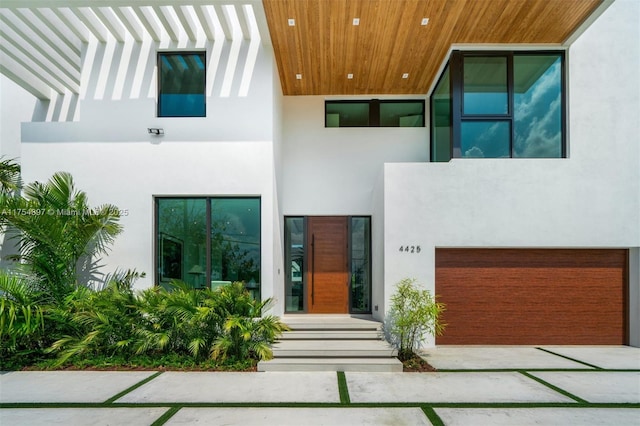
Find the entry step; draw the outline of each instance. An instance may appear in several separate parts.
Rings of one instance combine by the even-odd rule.
[[[381,331],[373,329],[351,330],[344,330],[340,329],[336,330],[293,330],[289,332],[283,333],[280,339],[283,340],[382,340],[382,335]]]
[[[379,340],[283,340],[273,345],[273,353],[275,358],[284,357],[365,357],[369,358],[390,357],[394,357],[398,354],[395,348],[394,348],[385,341]]]
[[[277,358],[269,361],[260,361],[257,367],[260,372],[276,371],[346,371],[369,372],[402,372],[402,363],[396,358]]]

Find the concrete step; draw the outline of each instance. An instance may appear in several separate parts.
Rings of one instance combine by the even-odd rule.
[[[354,317],[342,315],[291,315],[281,317],[281,320],[290,327],[293,331],[310,330],[381,330],[382,324],[371,317]]]
[[[396,358],[276,358],[268,361],[260,361],[257,367],[260,372],[272,371],[346,371],[369,372],[402,372],[402,363]]]
[[[286,357],[307,357],[314,358],[327,357],[331,358],[346,357],[372,358],[395,357],[398,351],[385,341],[379,340],[282,340],[273,345],[273,353],[275,358]]]
[[[361,329],[363,330],[295,330],[283,333],[280,340],[382,340],[382,335],[381,331],[375,330]]]

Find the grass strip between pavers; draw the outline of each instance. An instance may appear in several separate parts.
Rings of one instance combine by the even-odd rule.
[[[589,402],[577,396],[572,394],[567,391],[552,384],[525,371],[520,371],[520,373],[529,378],[536,381],[541,384],[547,387],[572,399],[581,404],[588,404]]]
[[[433,426],[445,426],[444,422],[442,420],[432,407],[428,406],[422,406],[421,408]]]
[[[159,418],[154,422],[150,425],[153,426],[162,426],[179,411],[182,407],[180,406],[175,406],[173,407],[172,407],[168,410]]]
[[[564,358],[568,360],[582,364],[588,366],[597,370],[604,370],[604,369],[600,367],[571,357],[567,356],[548,350],[541,347],[536,347],[536,349],[546,352],[550,354]]]
[[[117,394],[110,398],[105,401],[105,404],[109,404],[112,403],[123,396],[142,386],[160,375],[163,371],[160,371],[146,378],[126,389]]]
[[[340,399],[340,403],[344,405],[350,404],[350,398],[345,373],[341,371],[338,371],[337,374],[339,393]]]

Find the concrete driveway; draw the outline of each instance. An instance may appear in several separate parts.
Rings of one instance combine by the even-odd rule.
[[[278,372],[253,373],[189,372],[99,372],[94,371],[11,372],[0,374],[0,425],[188,425],[192,424],[261,425],[438,425],[640,425],[640,349],[620,346],[470,347],[443,346],[422,351],[422,356],[439,370],[434,373]]]

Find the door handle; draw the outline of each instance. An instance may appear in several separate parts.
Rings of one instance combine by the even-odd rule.
[[[311,296],[312,306],[314,303],[314,292],[315,270],[315,234],[312,234],[311,249],[311,258],[312,256],[311,263]]]

